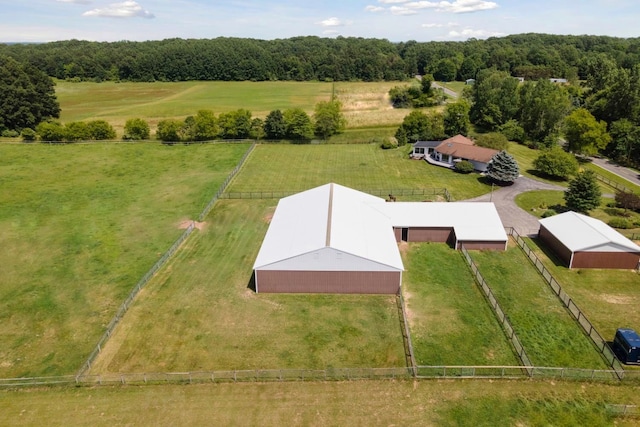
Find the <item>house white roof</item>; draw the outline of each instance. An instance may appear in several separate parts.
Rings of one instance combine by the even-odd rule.
[[[362,258],[400,270],[404,269],[391,224],[386,216],[371,206],[387,204],[383,199],[336,184],[331,183],[318,187],[281,199],[277,207],[254,265],[254,269],[299,256],[328,247]]]
[[[611,252],[623,251],[628,252],[640,252],[640,247],[612,228],[600,220],[571,211],[539,220],[539,223],[543,226],[569,249],[573,252],[580,251]]]
[[[389,217],[394,227],[453,227],[457,239],[467,241],[506,241],[508,238],[494,204],[490,202],[457,202],[453,203],[441,202],[399,202],[395,203],[386,203],[379,208]]]

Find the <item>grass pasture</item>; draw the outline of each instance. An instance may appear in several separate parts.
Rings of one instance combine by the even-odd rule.
[[[397,189],[414,188],[419,189],[446,188],[455,200],[459,200],[478,196],[489,191],[491,187],[481,182],[479,174],[459,174],[449,169],[430,165],[423,161],[408,159],[408,147],[382,151],[376,144],[340,145],[296,145],[264,144],[256,147],[246,162],[242,172],[231,184],[229,192],[270,191],[301,191],[330,182],[334,182],[364,191],[374,189]]]
[[[169,426],[181,425],[340,426],[348,425],[505,426],[636,426],[638,417],[615,417],[608,404],[640,404],[637,393],[629,392],[628,388],[615,385],[564,382],[475,380],[471,381],[388,381],[312,382],[170,385],[22,390],[18,391],[0,391],[0,426],[63,426],[78,425],[89,426],[140,425]]]
[[[174,258],[169,267],[146,287],[93,366],[92,373],[123,372],[165,372],[194,370],[323,368],[338,367],[391,367],[404,366],[404,349],[395,296],[257,294],[248,287],[253,263],[275,206],[276,200],[225,200],[219,202],[206,220],[205,228],[191,237],[182,251]]]
[[[605,340],[612,340],[617,328],[624,327],[630,327],[640,331],[640,314],[637,309],[640,304],[640,272],[627,270],[585,269],[570,269],[559,264],[558,260],[543,247],[538,239],[527,239],[527,243],[535,252],[547,268],[585,314]]]
[[[247,149],[247,145],[202,145],[169,147],[152,144],[26,145],[2,144],[0,150],[0,262],[0,377],[67,374],[75,372],[92,349],[116,310],[134,285],[182,232],[179,228],[180,221],[196,217]]]
[[[460,253],[445,244],[427,243],[411,243],[403,250],[406,271],[404,275],[403,288],[416,360],[418,365],[432,366],[441,365],[471,365],[516,366],[520,364],[488,304],[479,290],[470,271]]]
[[[504,252],[482,251],[470,253],[486,281],[492,289],[497,300],[510,320],[527,354],[534,365],[548,367],[556,366],[592,369],[607,369],[606,365],[590,341],[524,254],[514,243],[510,241],[508,250]]]

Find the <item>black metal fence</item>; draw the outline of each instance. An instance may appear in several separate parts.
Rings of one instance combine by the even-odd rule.
[[[515,366],[432,366],[373,368],[284,369],[229,370],[180,372],[123,373],[91,375],[77,375],[0,379],[0,389],[13,389],[23,387],[58,386],[102,386],[125,385],[175,384],[253,382],[337,381],[395,379],[411,379],[416,377],[422,379],[523,379],[527,378],[578,381],[596,381],[606,383],[619,383],[616,370],[605,370],[553,367]],[[629,372],[625,380],[640,380],[640,371]]]
[[[477,283],[497,318],[508,339],[509,339],[522,363],[527,369],[533,365],[526,353],[520,340],[517,336],[513,327],[508,318],[499,304],[493,292],[481,274],[477,266],[464,246],[462,245],[461,250],[467,263],[471,270]]]
[[[182,234],[164,254],[138,282],[134,287],[128,296],[122,304],[108,325],[104,333],[80,369],[77,375],[81,375],[88,371],[105,344],[110,337],[122,318],[128,310],[131,305],[140,291],[156,273],[171,257],[191,234],[195,228],[195,224],[192,222]]]
[[[365,193],[380,197],[387,198],[391,195],[395,197],[414,197],[418,196],[429,197],[438,196],[449,202],[453,199],[446,188],[427,188],[425,189],[366,189],[361,191]],[[261,191],[231,192],[224,192],[218,195],[218,199],[278,199],[295,194],[305,190],[284,190],[282,191]]]
[[[203,221],[205,217],[209,214],[214,205],[216,201],[220,199],[227,187],[231,181],[237,174],[240,170],[251,153],[255,149],[256,144],[255,143],[250,146],[234,169],[230,173],[225,180],[221,185],[216,193],[205,207],[198,217],[198,221]]]

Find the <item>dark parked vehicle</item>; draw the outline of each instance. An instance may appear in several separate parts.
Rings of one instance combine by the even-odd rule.
[[[616,332],[613,343],[613,351],[621,362],[627,364],[640,364],[640,337],[635,330],[627,328],[619,328]]]

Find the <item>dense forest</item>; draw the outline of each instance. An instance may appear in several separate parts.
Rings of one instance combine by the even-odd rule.
[[[50,76],[61,79],[91,80],[154,81],[216,80],[224,81],[305,80],[365,81],[402,80],[417,74],[431,74],[439,81],[465,80],[476,77],[479,70],[492,68],[529,79],[554,77],[572,79],[586,79],[589,59],[605,54],[621,68],[630,69],[640,62],[640,38],[626,39],[603,36],[576,36],[533,34],[522,34],[484,40],[471,39],[461,42],[421,42],[411,41],[395,43],[383,39],[299,37],[287,39],[263,40],[236,38],[197,39],[172,39],[142,42],[94,42],[73,40],[39,44],[14,44],[0,45],[0,56],[9,56],[22,63],[29,63]]]

